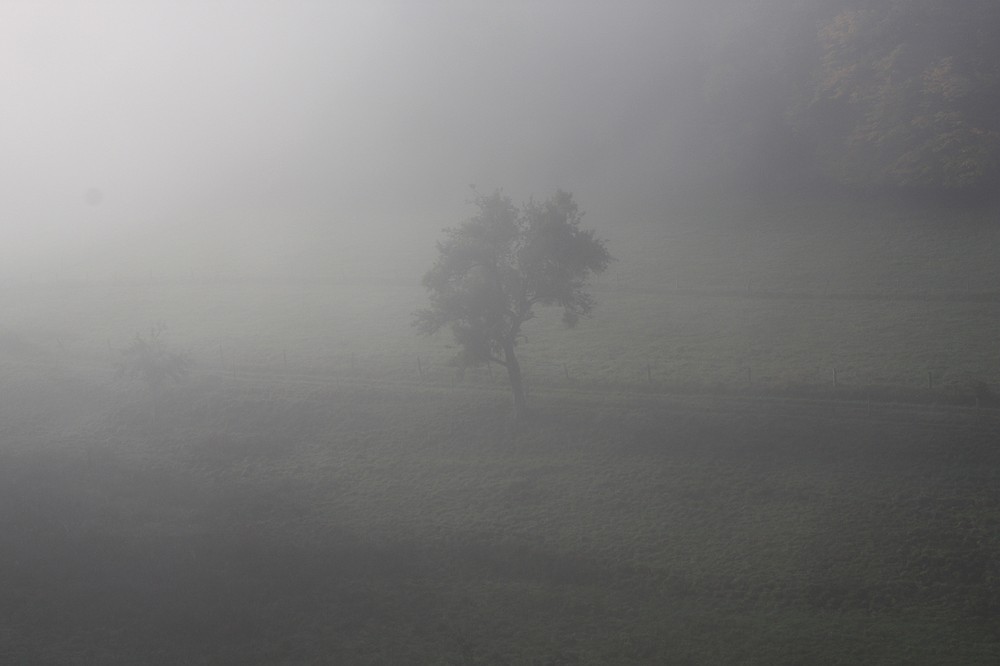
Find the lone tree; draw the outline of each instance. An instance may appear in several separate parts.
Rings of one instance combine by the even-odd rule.
[[[118,365],[118,373],[120,377],[141,380],[148,388],[152,402],[154,422],[159,422],[160,406],[166,384],[171,381],[177,381],[186,376],[192,362],[185,353],[172,350],[168,345],[163,335],[167,325],[158,323],[151,327],[148,337],[137,332],[130,346],[121,350],[122,358]]]
[[[515,349],[521,337],[521,326],[534,316],[534,305],[562,307],[564,322],[571,327],[591,312],[595,302],[587,290],[587,278],[605,270],[612,259],[602,240],[595,237],[594,231],[579,228],[582,216],[570,193],[560,191],[543,203],[530,202],[518,209],[501,190],[489,195],[476,195],[474,202],[479,212],[459,227],[445,229],[446,239],[437,245],[439,257],[423,279],[432,306],[416,312],[414,324],[421,333],[432,334],[449,325],[461,349],[458,360],[464,366],[493,362],[506,367],[512,392],[514,418],[520,420],[526,413],[523,379]]]

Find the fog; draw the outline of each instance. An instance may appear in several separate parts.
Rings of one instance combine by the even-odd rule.
[[[681,99],[702,22],[686,3],[246,2],[41,3],[15,2],[0,6],[0,69],[5,90],[1,129],[3,277],[107,278],[116,275],[322,275],[342,256],[379,258],[391,249],[413,254],[421,243],[431,252],[435,233],[467,215],[470,183],[487,192],[500,186],[517,199],[546,196],[559,187],[575,192],[593,225],[610,225],[626,217],[656,216],[664,184],[678,180],[683,159]]]
[[[632,2],[585,0],[137,0],[72,2],[0,1],[0,598],[2,663],[454,664],[1000,663],[1000,347],[1000,4],[995,0],[700,0]]]

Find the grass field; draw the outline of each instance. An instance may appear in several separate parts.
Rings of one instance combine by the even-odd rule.
[[[145,395],[86,373],[66,371],[4,386],[0,570],[6,582],[0,652],[6,663],[867,663],[988,664],[1000,658],[1000,494],[996,429],[937,428],[771,413],[766,406],[741,415],[610,396],[543,394],[532,423],[512,432],[496,392],[419,387],[197,379],[175,392],[155,425]]]
[[[872,203],[790,201],[746,204],[723,199],[679,209],[664,221],[610,227],[605,234],[618,261],[595,285],[599,308],[576,330],[564,331],[557,313],[545,312],[524,327],[528,342],[521,347],[529,383],[616,387],[649,384],[662,388],[786,390],[831,385],[834,369],[840,384],[856,387],[946,388],[967,398],[972,382],[1000,383],[1000,226],[993,223],[994,211],[967,212]],[[413,377],[420,368],[447,379],[452,352],[447,335],[427,340],[413,335],[411,313],[426,303],[418,268],[401,273],[392,260],[399,253],[413,263],[412,239],[375,257],[362,282],[109,281],[69,284],[42,283],[0,286],[5,315],[0,325],[0,354],[88,359],[102,364],[134,335],[160,320],[168,324],[172,341],[190,351],[202,369],[241,368],[363,374],[376,377]]]
[[[564,330],[557,313],[545,312],[524,327],[527,339],[521,348],[528,380],[533,384],[612,388],[646,386],[668,390],[779,390],[831,385],[834,368],[840,384],[851,387],[926,387],[945,388],[968,401],[973,380],[1000,384],[1000,302],[831,300],[663,293],[610,288],[598,290],[599,306],[593,317],[572,330]],[[80,361],[107,365],[135,334],[157,321],[167,322],[170,341],[192,353],[198,367],[207,371],[255,370],[306,372],[386,378],[419,378],[419,371],[448,383],[456,370],[447,365],[454,352],[446,335],[428,339],[417,337],[409,324],[411,312],[423,304],[424,294],[415,286],[372,285],[219,284],[213,285],[177,285],[41,287],[16,295],[22,302],[7,319],[7,330],[0,338],[0,351],[10,360],[37,363]],[[469,377],[487,378],[486,369],[470,370]]]
[[[608,234],[619,261],[596,286],[598,310],[577,329],[563,330],[551,312],[528,324],[522,351],[535,415],[526,426],[509,424],[503,378],[479,369],[457,374],[447,338],[420,339],[409,326],[410,313],[425,303],[417,275],[358,282],[126,282],[7,284],[0,288],[4,317],[0,325],[0,579],[5,580],[0,658],[4,663],[311,663],[412,664],[805,663],[992,664],[1000,660],[1000,450],[994,409],[896,413],[888,402],[874,410],[767,400],[767,396],[871,397],[966,404],[975,383],[1000,384],[997,227],[984,219],[956,219],[950,232],[926,212],[844,204],[806,207],[794,203],[678,210],[678,223]],[[170,343],[191,352],[193,375],[171,390],[156,422],[144,387],[114,378],[116,351],[156,321],[167,322]],[[844,217],[846,232],[828,232],[834,217]],[[835,367],[842,394],[829,389]]]

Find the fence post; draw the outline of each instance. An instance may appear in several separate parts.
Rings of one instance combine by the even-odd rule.
[[[833,386],[836,387],[838,386],[838,373],[836,367],[832,368],[832,378]]]
[[[928,388],[929,390],[933,390],[933,375],[931,370],[927,370],[927,380]]]

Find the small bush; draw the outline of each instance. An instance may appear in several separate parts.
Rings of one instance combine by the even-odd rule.
[[[176,381],[187,375],[191,364],[190,358],[184,353],[171,350],[162,336],[167,326],[161,322],[150,328],[148,338],[138,332],[130,345],[122,350],[123,359],[118,365],[119,376],[142,380],[151,390],[156,391],[169,381]]]

